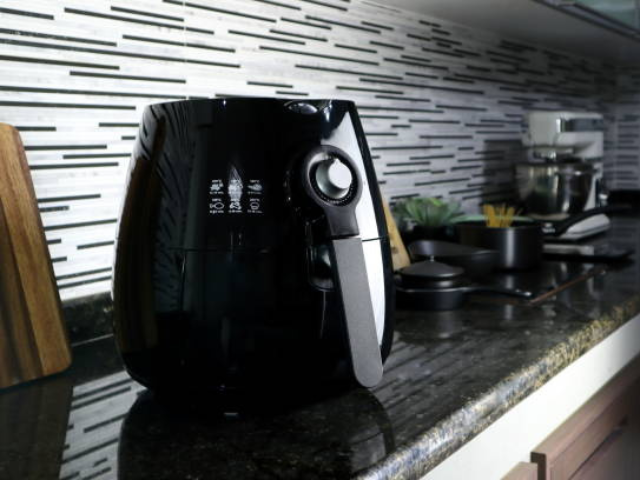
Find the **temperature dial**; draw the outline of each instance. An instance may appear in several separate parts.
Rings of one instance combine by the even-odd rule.
[[[318,165],[315,171],[315,182],[319,190],[328,197],[335,200],[340,200],[346,197],[353,182],[353,175],[349,167],[340,159],[336,157],[332,157],[322,161]]]

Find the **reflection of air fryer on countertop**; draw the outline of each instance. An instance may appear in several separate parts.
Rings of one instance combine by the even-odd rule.
[[[119,227],[113,291],[116,334],[124,360],[131,375],[147,386],[161,388],[179,385],[210,390],[240,390],[260,385],[335,379],[350,380],[368,387],[379,382],[392,339],[393,290],[388,238],[375,174],[354,104],[343,101],[295,101],[239,98],[177,102],[154,105],[146,109],[133,159]]]

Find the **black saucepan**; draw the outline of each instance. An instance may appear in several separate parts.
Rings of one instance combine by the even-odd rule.
[[[413,264],[400,270],[396,285],[396,294],[397,308],[402,309],[440,311],[457,309],[463,305],[467,294],[484,292],[514,296],[522,298],[532,298],[531,292],[494,286],[486,286],[469,283],[464,277],[464,269],[433,261],[421,261]]]
[[[629,211],[629,207],[625,205],[619,206],[609,206],[590,209],[558,222],[542,222],[532,219],[515,221],[509,228],[497,228],[487,227],[483,221],[459,222],[456,226],[456,233],[460,243],[498,251],[497,268],[505,270],[526,270],[536,267],[542,262],[544,237],[557,237],[563,234],[572,226],[589,217],[604,213],[624,213]]]
[[[483,248],[436,240],[418,240],[408,245],[408,250],[413,260],[417,261],[430,259],[450,265],[457,266],[463,268],[467,276],[473,278],[484,277],[491,273],[497,265],[499,256],[499,252]]]

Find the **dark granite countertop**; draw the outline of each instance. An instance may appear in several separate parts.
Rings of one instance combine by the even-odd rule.
[[[167,406],[131,379],[123,370],[111,337],[78,344],[74,349],[74,365],[64,374],[0,392],[0,479],[62,478],[177,479],[240,479],[419,478],[483,430],[512,407],[640,311],[640,266],[632,262],[606,270],[534,305],[509,304],[475,297],[462,309],[454,312],[422,313],[399,312],[393,350],[387,362],[383,382],[372,390],[355,390],[271,412],[220,415],[199,398],[178,410]],[[618,246],[636,248],[640,234],[640,222],[633,219],[616,219],[607,240]],[[548,263],[543,273],[550,284],[562,276],[588,271],[588,266],[564,262]],[[109,311],[108,303],[98,299],[91,310],[96,316]],[[86,318],[80,329],[90,326],[91,318]],[[76,305],[70,311],[84,311]]]

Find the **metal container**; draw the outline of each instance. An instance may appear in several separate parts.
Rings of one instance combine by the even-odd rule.
[[[555,163],[539,163],[529,162],[516,165],[516,177],[519,196],[525,205],[529,214],[552,217],[556,219],[561,219],[580,212],[584,210],[592,187],[592,183],[595,167],[590,163],[575,161],[567,161]]]

